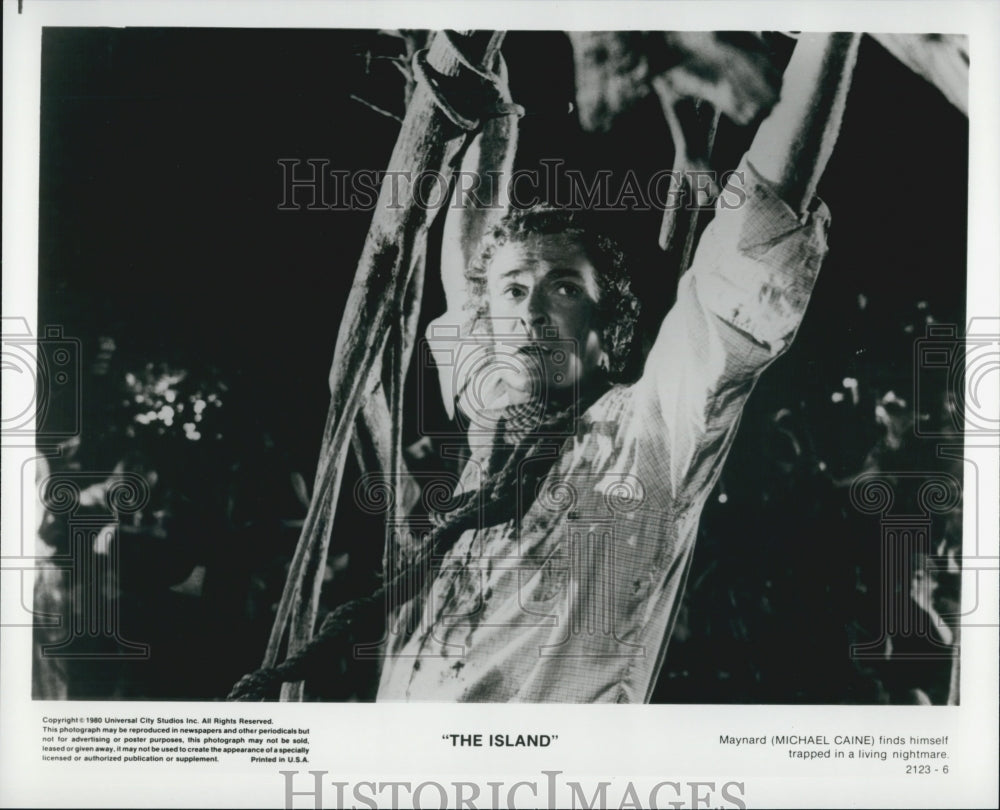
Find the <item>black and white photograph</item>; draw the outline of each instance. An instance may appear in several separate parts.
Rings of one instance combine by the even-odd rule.
[[[989,491],[1000,423],[994,399],[1000,368],[996,301],[976,300],[970,225],[977,171],[969,71],[978,57],[968,32],[726,25],[644,25],[644,17],[585,28],[569,16],[537,12],[532,25],[412,25],[415,14],[372,14],[377,24],[214,24],[43,24],[38,49],[36,197],[17,200],[38,218],[23,254],[37,260],[36,300],[26,309],[4,303],[4,454],[4,502],[19,512],[20,537],[4,536],[5,634],[31,653],[22,695],[61,734],[79,717],[146,715],[164,731],[198,711],[280,719],[286,704],[312,704],[313,728],[347,704],[533,704],[540,723],[551,704],[717,707],[794,719],[796,707],[828,707],[853,719],[817,737],[791,719],[759,738],[785,759],[844,756],[832,734],[937,780],[957,766],[947,738],[920,729],[946,711],[970,711],[965,640],[995,645],[995,492]],[[398,733],[413,746],[450,746],[549,747],[560,735],[522,724],[506,735],[469,720],[422,737],[412,726]],[[710,796],[680,793],[681,806],[754,806],[751,782],[718,780]],[[313,751],[302,766],[270,765],[275,806],[312,806],[277,769],[326,767]],[[915,737],[861,734],[858,719],[893,706]],[[442,806],[533,806],[510,792],[470,799],[441,787]],[[757,745],[760,728],[736,721],[708,735],[721,746]],[[18,401],[6,391],[12,374],[33,380]],[[996,764],[995,733],[982,740],[987,771]],[[626,805],[657,806],[649,791]]]
[[[961,461],[934,456],[942,434],[958,438],[964,420],[953,376],[913,362],[916,340],[953,344],[964,325],[968,121],[965,42],[958,37],[734,32],[574,32],[280,31],[54,28],[43,33],[40,168],[39,320],[76,339],[80,402],[53,400],[43,430],[66,434],[41,481],[40,549],[96,575],[83,581],[55,566],[35,583],[36,616],[62,615],[59,624],[39,623],[33,689],[37,698],[216,699],[269,658],[233,695],[266,700],[284,680],[301,699],[593,702],[957,703],[955,627],[961,534]],[[930,187],[919,156],[934,148],[950,159]],[[921,515],[894,540],[883,537],[881,516]]]

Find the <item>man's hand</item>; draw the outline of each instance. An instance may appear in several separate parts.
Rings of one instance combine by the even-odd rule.
[[[465,151],[447,212],[443,231],[440,266],[447,311],[429,324],[426,336],[437,366],[443,403],[449,418],[454,416],[455,401],[464,391],[467,381],[464,373],[483,349],[471,337],[476,330],[475,316],[468,307],[468,293],[465,275],[469,264],[476,259],[483,238],[505,214],[509,206],[507,188],[517,149],[518,119],[513,114],[487,118],[481,132],[472,138]],[[511,103],[504,64],[500,58],[498,68],[502,103]]]
[[[762,176],[773,183],[778,194],[800,215],[807,209],[831,154],[839,132],[860,40],[860,33],[801,34],[786,71],[781,101],[761,125],[746,157]]]
[[[507,188],[517,149],[518,120],[515,115],[500,115],[485,120],[481,131],[472,138],[466,147],[447,212],[442,242],[441,271],[448,312],[460,312],[465,304],[465,271],[475,256],[483,237],[505,214],[509,206]],[[500,103],[511,103],[505,63],[498,59]]]

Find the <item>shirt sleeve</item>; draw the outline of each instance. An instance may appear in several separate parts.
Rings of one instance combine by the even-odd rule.
[[[677,506],[705,497],[715,482],[735,432],[743,406],[761,372],[791,344],[801,321],[825,253],[829,211],[818,198],[800,219],[745,158],[717,202],[716,215],[701,237],[691,269],[680,280],[676,303],[665,318],[635,389],[637,420],[644,435],[641,444],[654,450],[662,461],[658,476]]]

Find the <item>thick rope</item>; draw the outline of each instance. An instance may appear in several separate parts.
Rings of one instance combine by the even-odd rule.
[[[522,117],[525,112],[523,106],[502,101],[506,84],[506,73],[502,55],[496,54],[501,68],[497,73],[484,71],[471,64],[446,32],[441,32],[458,62],[462,65],[466,75],[475,77],[477,86],[473,86],[463,77],[447,77],[434,70],[427,62],[428,48],[414,52],[412,63],[414,76],[427,87],[436,106],[451,122],[461,129],[470,132],[478,130],[484,118],[512,115]],[[482,89],[488,89],[492,102],[476,105],[478,109],[462,112],[455,108],[456,99],[482,98]]]

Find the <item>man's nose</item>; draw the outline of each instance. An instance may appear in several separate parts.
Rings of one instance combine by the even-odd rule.
[[[550,324],[550,320],[547,309],[545,296],[537,289],[532,292],[529,300],[528,307],[528,325],[532,332],[534,337],[540,337],[542,330]]]

